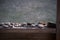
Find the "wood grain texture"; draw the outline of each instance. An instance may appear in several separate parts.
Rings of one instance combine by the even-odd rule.
[[[48,30],[48,29],[45,30],[46,31],[45,34],[43,30],[40,29],[36,29],[37,30],[27,29],[27,30],[23,30],[21,29],[21,30],[17,30],[17,29],[10,29],[10,30],[0,30],[0,40],[4,40],[5,39],[5,40],[55,40],[56,39],[56,33],[54,31],[56,30],[53,30],[53,32],[51,32],[52,31],[52,29],[50,29],[50,32],[46,31],[46,30]],[[28,31],[30,31],[29,33]],[[17,32],[17,31],[19,31]],[[32,32],[32,31],[34,31]],[[13,31],[13,32],[12,32]],[[54,32],[54,33],[53,32]]]

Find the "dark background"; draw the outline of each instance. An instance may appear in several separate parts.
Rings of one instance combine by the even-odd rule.
[[[57,22],[56,20],[57,24],[57,27],[56,25],[57,29],[57,33],[56,31],[57,36],[56,34],[56,40],[60,40],[60,0],[57,0]]]

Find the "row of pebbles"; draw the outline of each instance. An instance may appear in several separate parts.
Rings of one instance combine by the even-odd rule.
[[[25,23],[27,22],[20,23],[16,23],[6,22],[2,22],[4,23],[0,23],[0,28],[4,28],[11,29],[28,29],[26,28],[31,29],[29,28],[34,29],[39,28],[43,28],[47,27],[47,24],[49,23],[45,22],[38,22],[37,24],[33,23]]]

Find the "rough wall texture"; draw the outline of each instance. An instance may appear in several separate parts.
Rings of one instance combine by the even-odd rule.
[[[43,21],[47,21],[55,23],[56,21],[56,0],[0,0],[0,22],[6,22],[10,21],[11,22],[36,22]]]

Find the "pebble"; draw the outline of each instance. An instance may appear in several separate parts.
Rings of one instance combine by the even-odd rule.
[[[21,24],[22,23],[17,23],[5,22],[6,23],[1,23],[0,26],[2,26],[6,28],[12,27],[10,28],[15,28],[19,29],[19,28],[23,29],[30,28],[34,29],[37,28],[42,28],[42,29],[46,27],[48,25],[46,21],[46,23],[44,22],[40,22],[36,24],[34,23],[30,23],[24,22]]]

